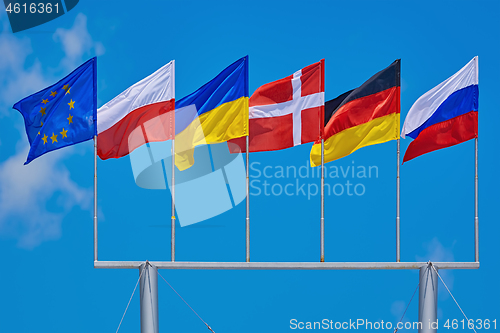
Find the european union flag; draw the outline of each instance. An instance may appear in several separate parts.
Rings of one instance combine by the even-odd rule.
[[[97,135],[96,70],[97,59],[94,57],[83,64],[57,83],[30,96],[16,103],[13,108],[18,110],[24,117],[26,133],[31,147],[25,165],[29,163],[34,159],[48,152],[88,140]]]

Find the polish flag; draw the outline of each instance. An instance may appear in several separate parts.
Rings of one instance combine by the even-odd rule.
[[[324,114],[324,59],[319,62],[306,67],[283,79],[266,84],[258,88],[249,99],[249,152],[269,151],[285,149],[309,142],[314,142],[320,138],[323,130]],[[238,146],[230,145],[231,152],[246,152],[245,137],[229,141]]]
[[[133,85],[97,110],[97,149],[100,159],[119,158],[127,155],[135,149],[148,142],[163,141],[171,139],[175,136],[174,125],[175,93],[175,62],[171,61],[146,78]]]

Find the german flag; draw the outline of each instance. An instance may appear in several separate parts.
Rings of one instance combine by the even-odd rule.
[[[387,67],[373,76],[361,86],[325,103],[324,152],[324,162],[330,162],[342,158],[363,147],[398,139],[400,130],[400,58]],[[317,140],[313,146],[310,154],[311,166],[321,165],[321,141]]]

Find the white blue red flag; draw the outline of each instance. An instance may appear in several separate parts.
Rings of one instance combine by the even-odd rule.
[[[414,139],[410,144],[403,158],[403,163],[423,154],[440,149],[452,146],[478,137],[478,57],[476,56],[470,62],[454,75],[420,97],[412,106],[405,120],[401,135],[403,139],[407,135]]]

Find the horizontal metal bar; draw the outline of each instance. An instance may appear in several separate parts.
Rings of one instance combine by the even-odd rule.
[[[423,266],[427,266],[428,262],[181,262],[177,261],[173,262],[153,262],[149,262],[159,269],[202,269],[225,270],[386,270],[409,269],[419,269]],[[137,269],[144,262],[138,261],[94,261],[94,268],[105,269]],[[439,269],[479,269],[479,262],[432,262]]]

